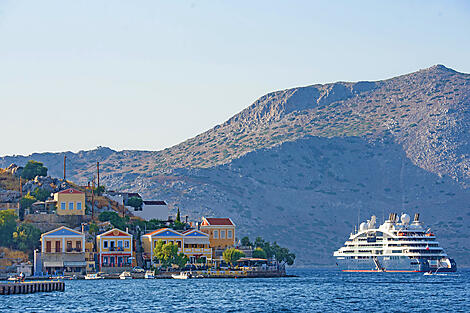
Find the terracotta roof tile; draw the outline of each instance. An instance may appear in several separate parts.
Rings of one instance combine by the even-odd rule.
[[[209,224],[210,225],[214,226],[215,225],[234,225],[230,219],[231,218],[205,218]]]

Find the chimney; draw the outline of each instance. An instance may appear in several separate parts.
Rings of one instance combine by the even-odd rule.
[[[130,232],[129,231],[128,227],[126,227],[126,233]]]

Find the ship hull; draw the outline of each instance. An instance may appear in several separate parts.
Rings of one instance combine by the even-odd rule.
[[[450,267],[441,267],[430,265],[428,261],[424,259],[410,259],[407,257],[399,257],[395,259],[389,257],[377,256],[375,262],[373,258],[365,259],[349,259],[338,257],[336,259],[336,263],[340,270],[344,272],[432,272],[436,271],[441,272],[454,272],[458,269],[454,260],[450,259]]]

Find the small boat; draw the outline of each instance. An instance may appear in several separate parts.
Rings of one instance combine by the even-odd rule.
[[[155,277],[154,272],[149,270],[145,272],[144,278],[147,279],[154,279]]]
[[[88,273],[90,274],[85,274],[87,275],[83,278],[86,280],[91,280],[104,279],[104,277],[100,274],[102,273]]]
[[[173,279],[189,279],[193,278],[192,273],[190,272],[181,272],[178,274],[173,274],[171,275]]]
[[[131,273],[127,271],[123,271],[119,276],[119,278],[123,280],[126,279],[132,279]]]
[[[17,276],[11,276],[6,280],[11,281],[16,281],[14,282],[20,281],[20,278]]]

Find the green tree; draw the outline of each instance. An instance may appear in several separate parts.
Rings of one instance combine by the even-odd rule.
[[[255,258],[257,258],[266,259],[267,257],[266,253],[262,248],[258,247],[253,251],[252,257]]]
[[[227,248],[223,253],[223,258],[226,263],[231,265],[232,266],[234,265],[236,261],[245,256],[245,255],[242,251],[235,248]]]
[[[176,221],[177,222],[181,223],[180,211],[179,207],[177,210]]]
[[[21,177],[28,180],[35,178],[37,176],[47,176],[47,171],[49,170],[45,167],[44,167],[42,162],[38,162],[33,160],[30,160],[25,166],[22,171],[21,173]]]
[[[94,236],[98,233],[99,229],[99,228],[95,223],[91,223],[89,226],[89,233]]]
[[[36,202],[38,200],[28,192],[29,193],[22,198],[21,198],[19,202],[20,206],[19,211],[19,219],[22,221],[24,219],[24,215],[25,209],[30,208],[31,208],[32,204]]]
[[[182,268],[188,263],[189,259],[184,253],[179,253],[176,257],[173,264],[177,265],[180,268]]]
[[[32,194],[36,199],[40,201],[44,201],[48,199],[50,196],[50,192],[47,191],[47,190],[40,188],[36,188]]]
[[[248,236],[246,236],[242,238],[241,241],[241,245],[246,247],[249,246],[253,246],[253,245],[250,241]]]
[[[33,250],[39,247],[39,242],[41,234],[41,230],[29,223],[22,223],[16,227],[16,230],[12,234],[13,241],[17,249],[27,252],[31,254]]]
[[[11,210],[1,210],[0,213],[0,246],[11,247],[12,245],[12,235],[16,228],[16,215],[14,211],[15,210],[9,209]]]
[[[105,221],[109,221],[113,226],[122,230],[125,230],[127,224],[127,220],[126,219],[121,217],[116,212],[106,211],[108,212],[103,212],[99,214],[98,219],[103,222]]]
[[[135,209],[133,210],[138,210],[142,209],[143,202],[142,198],[134,196],[130,198],[129,198],[127,202],[127,205],[132,207]]]
[[[188,258],[182,253],[178,253],[178,246],[172,243],[172,242],[164,244],[162,240],[158,240],[153,251],[154,261],[158,262],[164,267],[168,267],[172,265],[176,265],[181,268],[188,262]]]

